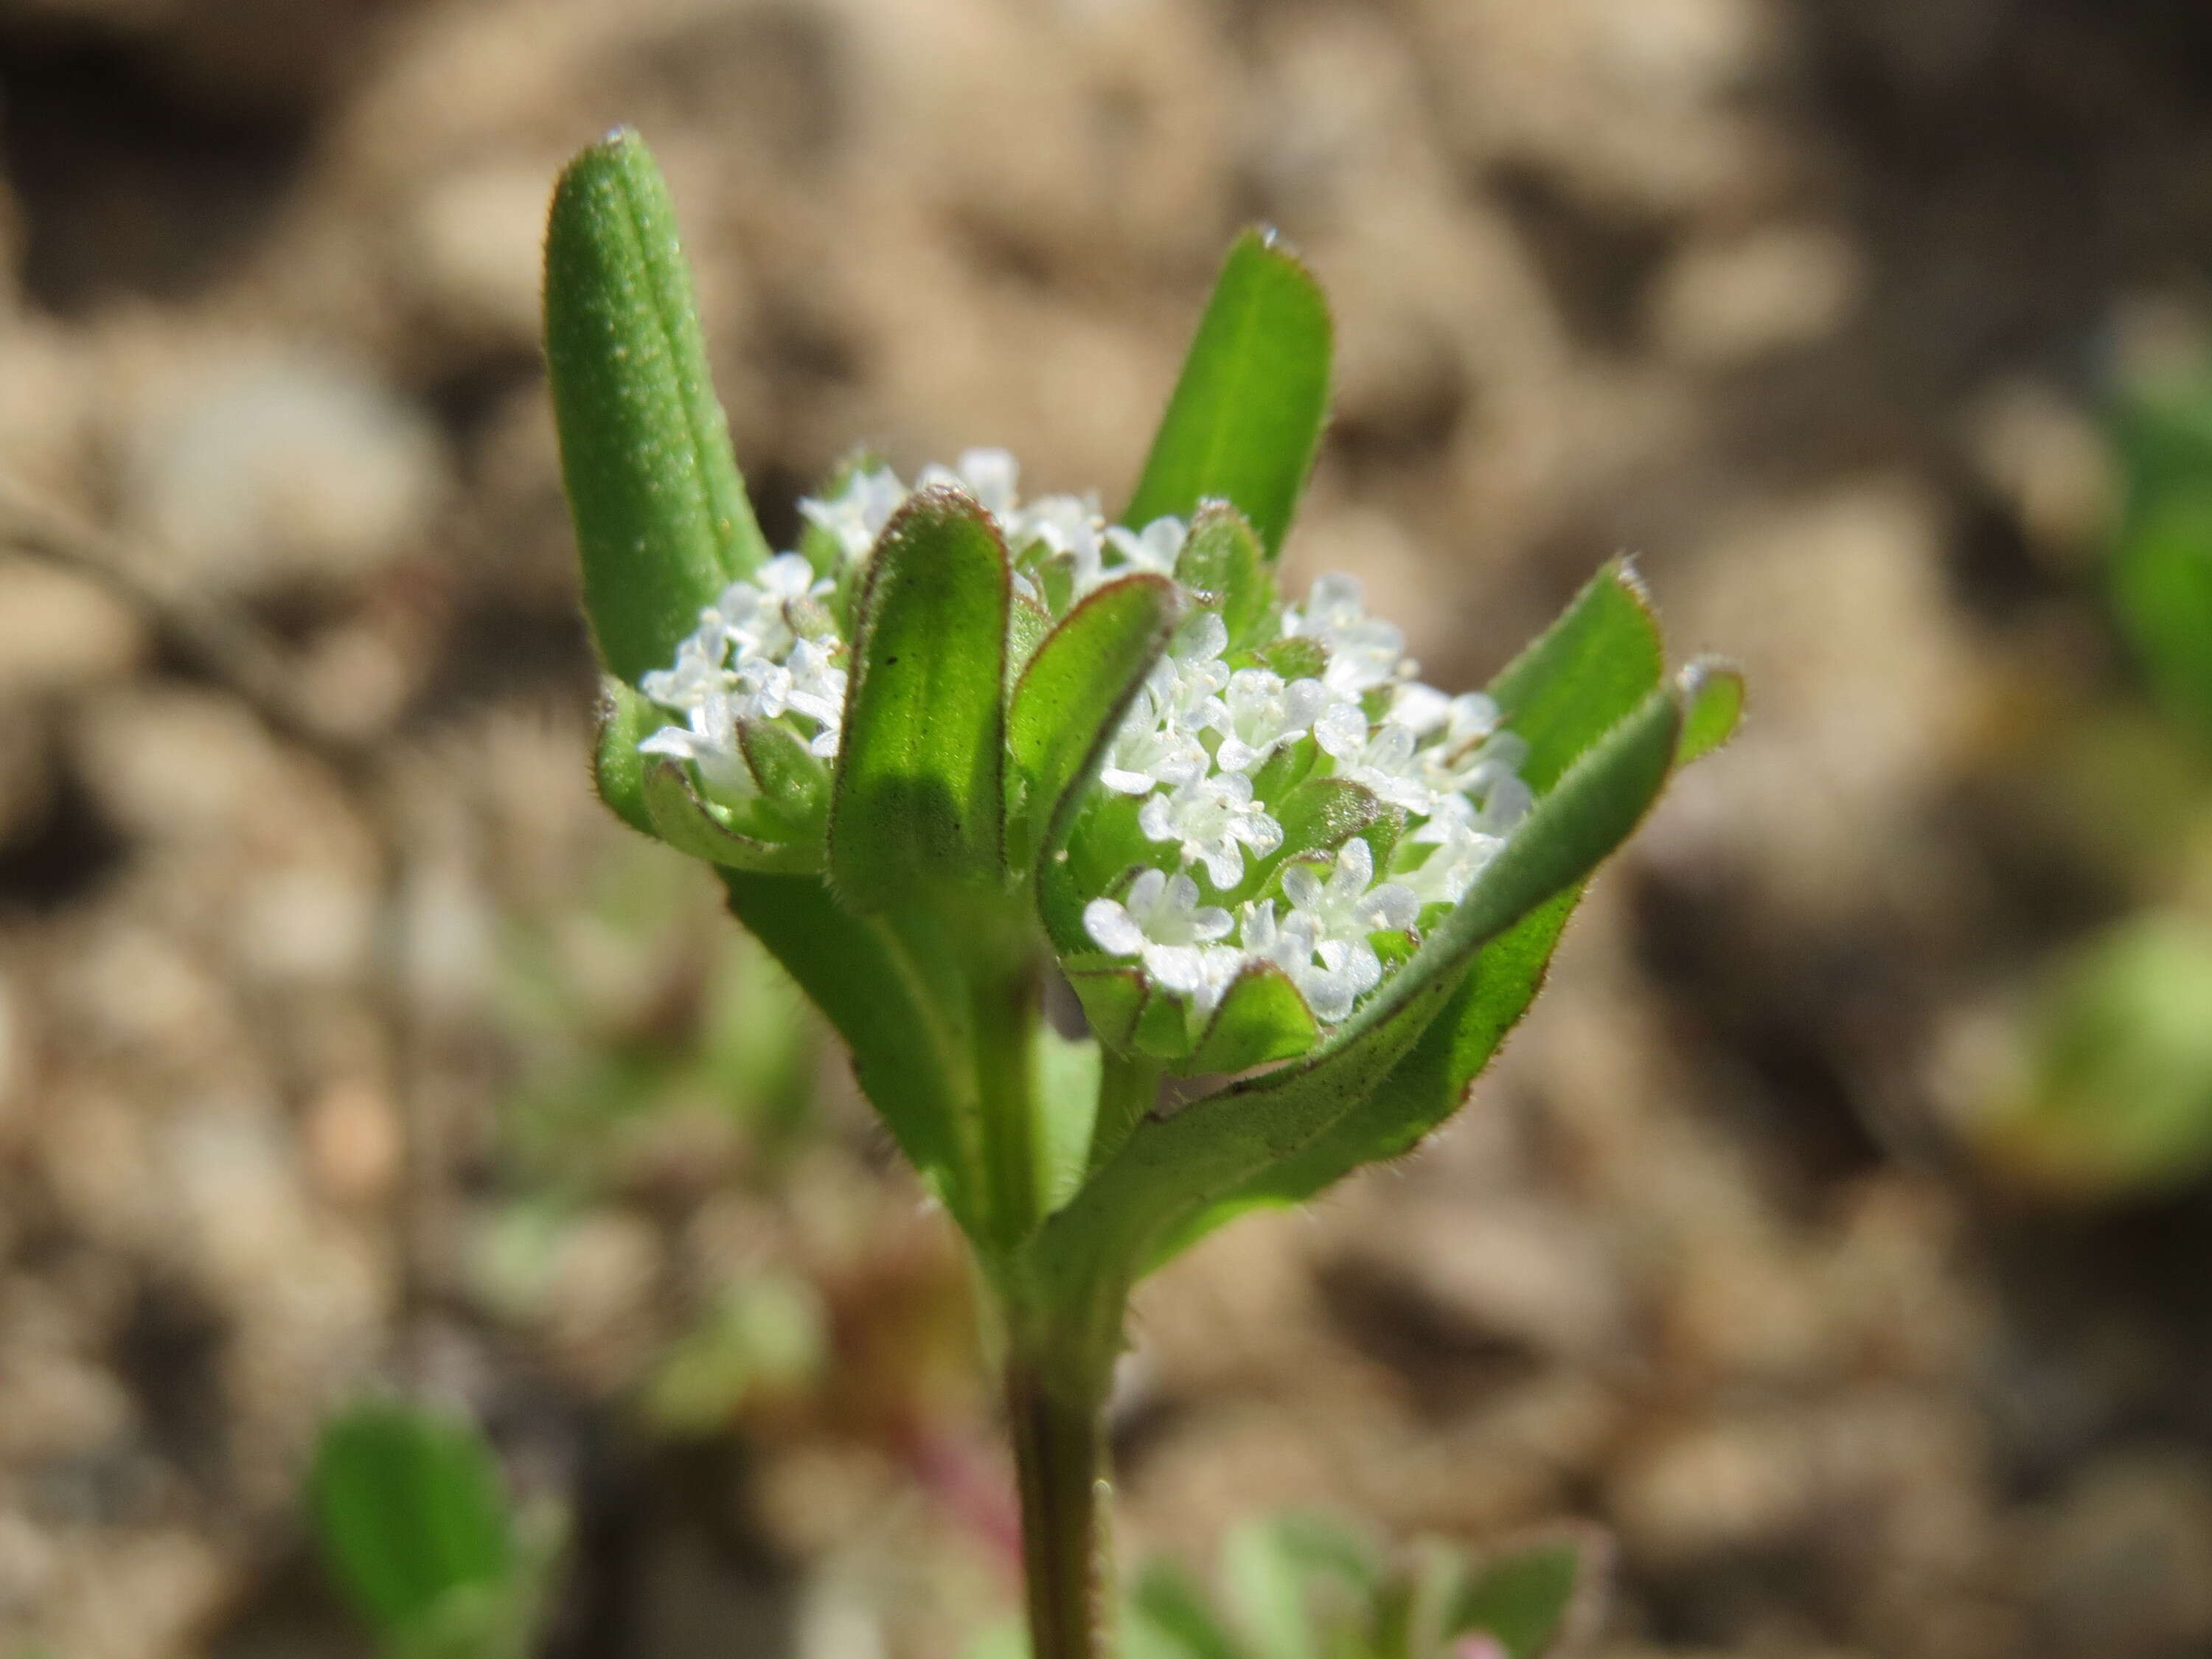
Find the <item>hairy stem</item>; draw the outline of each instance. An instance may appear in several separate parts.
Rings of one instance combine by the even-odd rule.
[[[1108,1651],[1104,1623],[1107,1593],[1104,1457],[1101,1390],[1055,1389],[1040,1366],[1017,1352],[1007,1369],[1007,1400],[1020,1499],[1024,1568],[1031,1659],[1102,1659]]]

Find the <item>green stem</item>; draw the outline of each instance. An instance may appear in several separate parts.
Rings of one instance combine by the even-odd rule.
[[[1119,1152],[1142,1118],[1154,1105],[1164,1066],[1143,1056],[1123,1056],[1103,1048],[1097,1100],[1085,1175],[1095,1172]]]
[[[1056,1391],[1042,1367],[1024,1359],[1018,1352],[1007,1365],[1007,1398],[1020,1500],[1024,1568],[1031,1659],[1101,1659],[1107,1650],[1104,1626],[1106,1606],[1104,1453],[1100,1390]]]
[[[1041,981],[1028,951],[988,954],[970,979],[970,1011],[974,1045],[974,1065],[990,1223],[995,1238],[1009,1249],[1027,1237],[1042,1218],[1044,1190],[1033,1087],[1036,1034],[1041,1018]]]

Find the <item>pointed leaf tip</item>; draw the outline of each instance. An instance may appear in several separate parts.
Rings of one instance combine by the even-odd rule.
[[[1624,719],[1660,684],[1664,672],[1663,647],[1649,598],[1626,559],[1610,563],[1582,589],[1557,619],[1493,680],[1489,689],[1508,727],[1528,743],[1528,751],[1519,769],[1522,779],[1539,797],[1550,789],[1578,757]]]
[[[1325,426],[1334,327],[1325,295],[1306,267],[1269,234],[1247,229],[1229,250],[1122,522],[1137,527],[1169,514],[1188,520],[1208,496],[1231,501],[1249,518],[1270,559],[1280,550]]]
[[[1685,712],[1675,765],[1688,765],[1729,742],[1739,725],[1746,704],[1747,690],[1741,672],[1733,665],[1719,658],[1704,657],[1692,661],[1677,678]]]

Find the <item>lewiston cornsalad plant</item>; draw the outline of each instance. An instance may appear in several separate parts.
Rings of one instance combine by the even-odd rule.
[[[1022,1505],[1030,1637],[1037,1659],[1088,1659],[1101,1642],[1101,1415],[1132,1286],[1239,1211],[1307,1200],[1360,1164],[1403,1153],[1450,1113],[1531,999],[1583,883],[1648,810],[1673,769],[1726,738],[1741,704],[1738,678],[1710,662],[1668,677],[1654,617],[1626,568],[1608,568],[1484,691],[1451,695],[1427,684],[1346,576],[1282,595],[1273,566],[1324,427],[1332,325],[1315,281],[1272,237],[1249,233],[1231,248],[1133,495],[1109,518],[1095,496],[1023,495],[1013,456],[977,448],[908,479],[863,455],[806,501],[798,547],[770,548],[752,514],[713,392],[665,185],[636,136],[618,131],[572,162],[555,192],[546,247],[546,350],[588,611],[608,677],[596,766],[602,795],[632,825],[716,866],[737,917],[776,955],[848,1044],[860,1082],[925,1183],[968,1237],[999,1316]],[[1071,987],[1088,1032],[1068,1037],[1046,1015],[1048,985]]]

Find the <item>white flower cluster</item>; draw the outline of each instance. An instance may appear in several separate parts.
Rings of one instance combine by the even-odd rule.
[[[1417,681],[1399,629],[1365,614],[1358,582],[1328,575],[1279,618],[1280,636],[1320,647],[1319,673],[1290,679],[1262,665],[1231,665],[1227,627],[1213,611],[1195,611],[1152,670],[1110,744],[1097,781],[1103,790],[1139,799],[1138,829],[1160,852],[1121,896],[1091,898],[1082,918],[1087,935],[1108,955],[1139,959],[1153,984],[1208,1014],[1248,965],[1272,963],[1296,985],[1319,1021],[1340,1022],[1385,974],[1370,935],[1412,928],[1426,907],[1456,902],[1529,803],[1516,769],[1523,750],[1484,695],[1449,696]],[[641,750],[692,762],[708,795],[735,805],[758,792],[737,741],[739,720],[794,717],[816,755],[836,754],[846,685],[845,647],[823,603],[840,583],[799,553],[783,553],[726,591],[680,647],[674,666],[645,677],[644,695],[682,718],[642,741]],[[953,484],[990,512],[1023,567],[1016,580],[1024,597],[1051,608],[1031,567],[1054,565],[1063,611],[1106,582],[1140,571],[1172,577],[1188,526],[1166,517],[1135,531],[1105,523],[1095,497],[1018,497],[1018,465],[1005,450],[968,450],[954,469],[924,468],[915,487]],[[1197,871],[1219,896],[1239,887],[1250,860],[1276,854],[1285,833],[1255,789],[1255,776],[1277,753],[1310,738],[1323,759],[1316,771],[1357,782],[1407,817],[1388,871],[1382,871],[1366,839],[1348,840],[1327,864],[1296,859],[1280,872],[1279,893],[1229,908],[1203,902]],[[888,468],[856,470],[836,495],[800,502],[802,514],[849,568],[863,561],[909,491]]]
[[[1456,903],[1529,803],[1516,769],[1523,750],[1480,693],[1452,697],[1416,681],[1398,629],[1365,614],[1358,582],[1334,575],[1316,581],[1305,606],[1283,613],[1282,635],[1312,640],[1328,654],[1320,675],[1288,680],[1265,667],[1231,668],[1223,659],[1229,636],[1218,616],[1203,611],[1185,625],[1148,678],[1111,745],[1099,780],[1104,788],[1144,797],[1138,825],[1179,867],[1141,872],[1123,899],[1094,898],[1084,912],[1086,933],[1109,955],[1139,957],[1152,981],[1207,1015],[1248,966],[1271,963],[1292,981],[1319,1021],[1338,1023],[1385,974],[1370,935],[1412,928],[1427,905]],[[1249,900],[1236,913],[1202,902],[1194,867],[1221,893],[1242,883],[1248,855],[1265,857],[1281,846],[1283,827],[1255,799],[1255,775],[1278,751],[1310,736],[1335,775],[1358,783],[1407,816],[1391,871],[1378,872],[1367,840],[1347,840],[1326,866],[1296,859],[1279,873],[1280,896]]]

